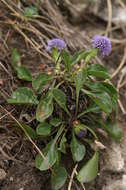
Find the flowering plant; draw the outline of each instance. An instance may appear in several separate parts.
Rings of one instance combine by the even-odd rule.
[[[70,148],[74,163],[84,160],[85,156],[91,157],[89,160],[77,173],[76,177],[79,182],[84,183],[94,180],[97,175],[98,169],[98,164],[99,150],[104,147],[100,142],[101,131],[105,131],[109,135],[116,140],[120,140],[122,136],[121,130],[118,127],[115,120],[115,116],[117,111],[117,103],[118,95],[116,89],[109,80],[110,76],[108,71],[103,64],[92,64],[92,59],[100,52],[105,56],[111,52],[111,43],[108,38],[101,36],[95,36],[93,39],[93,48],[87,51],[83,50],[77,52],[73,55],[68,51],[66,43],[61,39],[54,39],[49,41],[46,48],[52,55],[55,67],[51,74],[48,74],[43,72],[34,77],[28,69],[20,64],[20,55],[16,49],[13,50],[12,55],[12,65],[19,79],[32,82],[32,89],[27,87],[21,87],[16,90],[8,100],[8,103],[13,104],[20,104],[35,105],[36,108],[35,113],[35,120],[36,126],[32,127],[22,123],[22,126],[32,139],[38,142],[42,139],[46,144],[46,145],[42,152],[43,152],[45,159],[39,154],[36,155],[35,161],[35,165],[39,170],[44,171],[49,169],[53,170],[51,178],[52,188],[56,190],[60,189],[64,184],[67,178],[67,172],[65,168],[61,163],[63,154],[67,154]],[[92,150],[90,156],[88,154],[87,149]],[[39,146],[41,150],[43,147]]]

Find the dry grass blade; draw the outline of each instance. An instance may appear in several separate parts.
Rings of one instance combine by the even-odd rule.
[[[106,30],[106,36],[108,36],[109,31],[111,31],[112,15],[112,4],[111,0],[107,0],[108,12],[108,22]]]
[[[78,165],[77,163],[73,169],[72,173],[70,177],[69,185],[68,186],[68,190],[71,190],[73,180],[75,173],[76,175],[76,170],[78,166]]]
[[[123,8],[126,10],[126,6],[124,2],[122,0],[118,0],[118,2],[121,6]]]
[[[126,114],[126,111],[123,106],[119,98],[118,103],[120,108],[123,114]]]
[[[14,78],[12,76],[5,67],[0,60],[0,65],[7,74],[12,78]]]
[[[112,75],[111,78],[112,79],[119,73],[125,63],[126,59],[126,46],[124,49],[124,54],[122,59],[118,67]]]
[[[46,159],[46,158],[42,152],[34,142],[31,138],[27,132],[22,126],[18,120],[9,112],[2,106],[0,105],[1,108],[15,121],[24,132],[28,139],[32,144],[40,155],[42,156],[43,160],[45,160],[45,161],[49,167],[53,174],[53,171],[51,167],[50,166],[50,165]]]

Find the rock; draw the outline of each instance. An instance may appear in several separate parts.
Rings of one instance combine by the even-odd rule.
[[[124,159],[122,155],[122,151],[119,143],[117,143],[113,141],[110,146],[110,148],[109,146],[106,150],[106,152],[104,156],[103,166],[102,171],[120,172],[123,172],[124,166]]]
[[[4,180],[6,177],[6,172],[4,170],[0,168],[0,180]]]
[[[124,175],[123,174],[122,179],[118,180],[111,180],[107,182],[108,183],[104,185],[102,189],[103,190],[126,190],[126,175]]]
[[[113,0],[112,5],[112,23],[120,25],[125,25],[126,27],[126,12],[125,8],[122,8],[118,2],[115,1],[117,0]],[[108,22],[108,12],[107,1],[103,1],[95,0],[93,4],[92,2],[92,6],[90,8],[90,12],[94,13],[95,15]]]

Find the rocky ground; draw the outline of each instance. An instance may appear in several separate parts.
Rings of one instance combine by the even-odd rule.
[[[31,119],[32,115],[25,115],[25,108],[22,110],[7,104],[7,99],[15,88],[21,85],[21,82],[16,79],[10,64],[10,53],[12,47],[19,47],[23,55],[22,60],[33,72],[34,74],[43,69],[49,71],[53,67],[51,63],[49,54],[45,50],[45,42],[49,39],[55,36],[59,36],[65,39],[69,47],[72,52],[82,48],[89,48],[91,43],[91,38],[97,34],[108,35],[112,41],[113,49],[112,53],[109,57],[105,58],[100,57],[96,58],[95,62],[104,62],[108,68],[111,74],[113,83],[117,86],[119,93],[119,108],[118,121],[119,125],[123,130],[124,136],[122,142],[118,143],[111,141],[105,137],[104,144],[106,147],[105,151],[101,152],[99,176],[97,177],[96,181],[86,187],[86,190],[126,190],[126,127],[125,129],[126,123],[126,76],[125,78],[126,69],[125,65],[126,61],[126,2],[119,0],[108,1],[88,0],[63,0],[65,1],[51,0],[39,1],[39,7],[42,17],[35,20],[25,21],[22,16],[24,7],[32,4],[38,6],[38,4],[33,0],[15,0],[11,2],[6,0],[1,0],[0,3],[0,106],[1,104],[0,111],[0,189],[3,190],[51,190],[50,183],[49,174],[48,172],[42,173],[35,169],[34,164],[35,151],[30,143],[23,139],[23,134],[19,131],[15,131],[12,125],[12,120],[6,112],[7,109],[20,120],[25,119],[27,122]],[[71,158],[67,159],[69,174],[71,174],[73,167],[71,163]],[[78,184],[73,184],[72,189],[81,189]],[[66,190],[67,186],[61,189]]]

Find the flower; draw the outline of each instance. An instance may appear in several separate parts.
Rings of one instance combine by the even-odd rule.
[[[83,130],[81,129],[79,133],[76,135],[80,138],[86,137],[87,133],[87,130]]]
[[[64,40],[57,38],[53,38],[53,39],[48,41],[48,46],[47,44],[46,50],[49,51],[53,48],[55,47],[59,49],[60,50],[64,49],[65,47],[66,49],[66,44]]]
[[[112,49],[112,47],[110,39],[104,36],[97,35],[93,37],[93,44],[94,48],[97,48],[101,50],[99,51],[101,51],[103,55],[109,55],[111,53]]]

